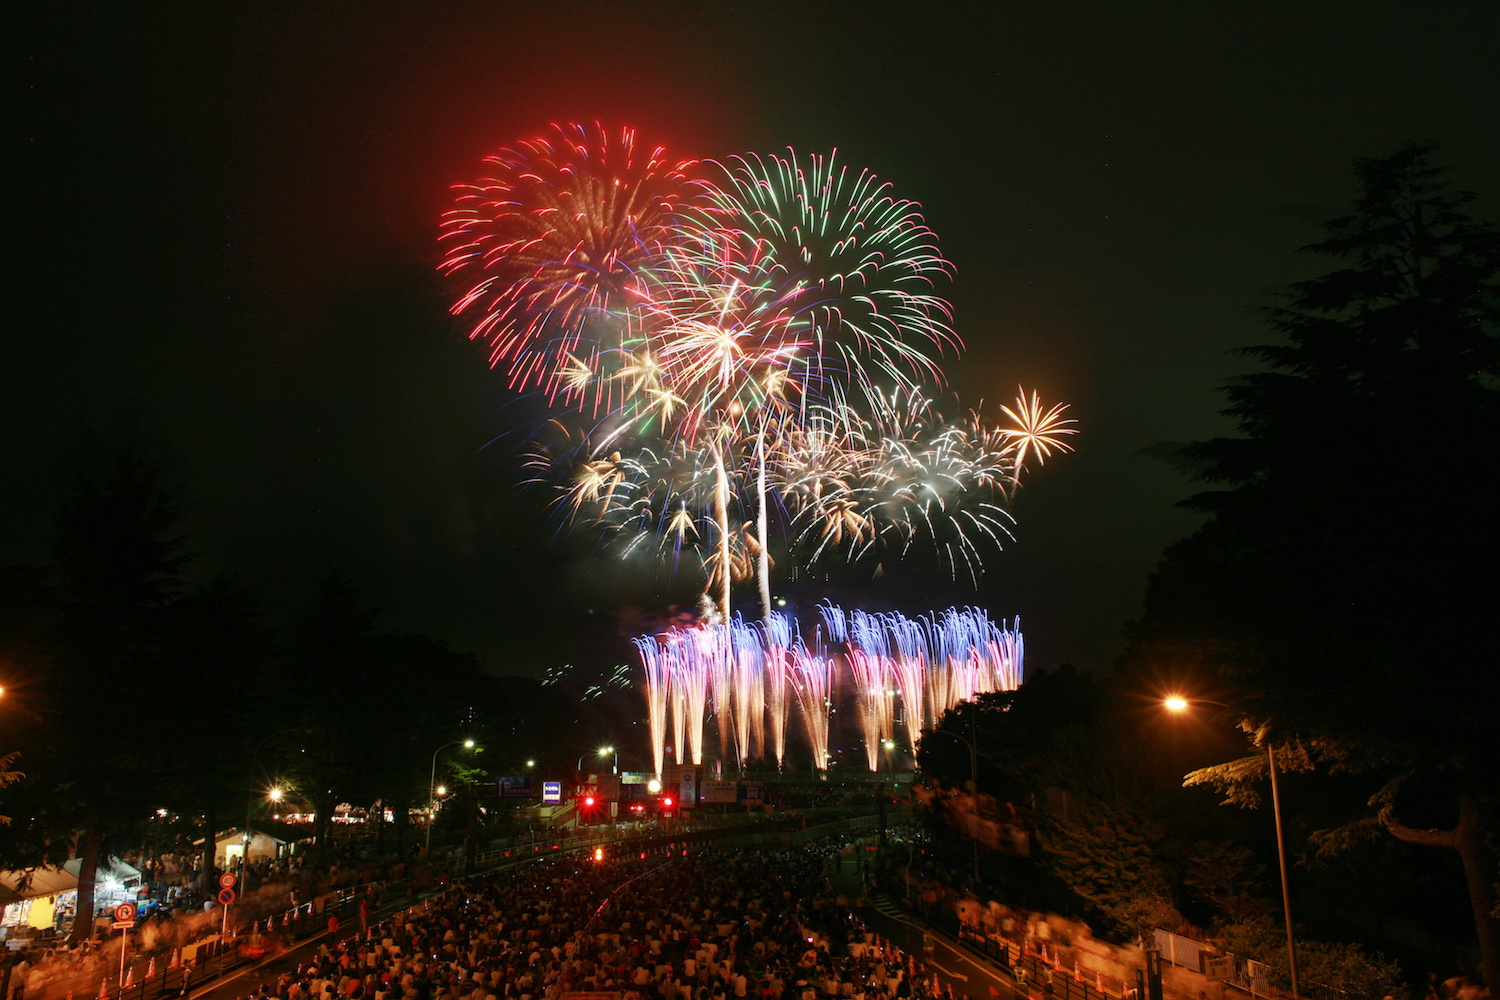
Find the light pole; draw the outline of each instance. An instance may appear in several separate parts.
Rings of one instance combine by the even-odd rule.
[[[245,875],[248,871],[248,857],[252,835],[250,825],[255,795],[255,786],[256,764],[259,749],[267,742],[277,737],[295,732],[310,733],[310,729],[303,727],[292,727],[271,734],[265,737],[254,746],[252,753],[245,825],[244,830],[244,853],[242,857],[241,874]],[[242,888],[242,892],[248,892],[248,885]],[[278,789],[275,796],[279,800],[280,793]]]
[[[1280,873],[1283,895],[1284,917],[1287,940],[1291,989],[1294,997],[1301,997],[1290,899],[1289,880],[1279,793],[1278,772],[1273,745],[1268,739],[1266,749],[1273,805],[1273,812],[1277,842]],[[1187,700],[1179,696],[1171,696],[1164,700],[1165,707],[1177,714],[1186,711],[1192,706]],[[1200,703],[1230,709],[1227,704],[1199,699]],[[1246,728],[1246,723],[1242,721],[1241,727]]]
[[[475,744],[474,739],[450,742],[439,747],[433,753],[430,771],[428,819],[424,849],[424,858],[430,851],[430,844],[435,808],[435,769],[437,756],[441,751],[450,747],[462,745],[466,748],[473,748]]]
[[[930,730],[927,735],[946,735],[963,741],[970,750],[971,773],[970,790],[973,797],[974,828],[970,831],[973,850],[973,877],[977,887],[979,881],[978,822],[977,750],[974,742],[948,730]],[[973,721],[973,709],[971,703],[971,726],[975,725]]]

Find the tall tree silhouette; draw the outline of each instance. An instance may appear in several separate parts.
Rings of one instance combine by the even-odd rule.
[[[53,802],[53,825],[72,826],[78,831],[81,866],[73,940],[86,939],[92,931],[94,881],[103,837],[143,824],[157,789],[160,762],[145,741],[122,739],[117,727],[100,724],[101,713],[128,720],[148,717],[160,685],[163,649],[181,587],[183,538],[178,534],[179,510],[162,481],[162,472],[129,447],[108,458],[101,471],[80,473],[59,515],[53,546],[59,573],[55,672],[48,686],[50,696],[37,772],[45,771]]]
[[[1236,687],[1235,708],[1271,741],[1299,745],[1288,761],[1378,772],[1384,780],[1364,820],[1321,836],[1329,851],[1373,832],[1455,850],[1463,861],[1485,970],[1492,981],[1500,972],[1491,890],[1498,877],[1484,834],[1493,830],[1499,759],[1493,724],[1500,687],[1488,631],[1500,599],[1493,567],[1498,548],[1492,478],[1500,460],[1496,370],[1500,308],[1500,235],[1464,211],[1475,195],[1450,191],[1425,144],[1407,144],[1387,158],[1356,161],[1360,191],[1350,214],[1326,223],[1327,238],[1302,249],[1338,262],[1335,271],[1291,286],[1265,314],[1281,340],[1244,350],[1265,368],[1231,382],[1226,391],[1239,434],[1179,447],[1173,455],[1211,487],[1182,504],[1209,517],[1197,533],[1169,548],[1149,585],[1145,615],[1131,627],[1133,658],[1169,657],[1189,652]],[[1194,776],[1243,796],[1243,779],[1265,774],[1264,755]]]

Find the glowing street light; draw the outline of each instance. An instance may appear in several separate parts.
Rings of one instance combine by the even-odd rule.
[[[430,852],[430,846],[432,827],[435,811],[432,800],[438,795],[445,794],[445,789],[435,787],[435,776],[436,758],[441,751],[450,747],[462,745],[465,749],[472,749],[475,745],[475,741],[471,739],[456,741],[445,744],[436,749],[432,756],[429,785],[430,795],[427,827],[424,850],[424,856]]]
[[[1271,788],[1283,898],[1285,923],[1288,947],[1289,967],[1292,995],[1300,996],[1299,982],[1290,898],[1288,871],[1279,796],[1278,773],[1273,744],[1267,740],[1266,749]],[[1191,707],[1189,700],[1177,695],[1171,695],[1164,699],[1164,707],[1175,713],[1183,713]],[[1200,703],[1229,709],[1227,704],[1199,699]],[[1247,725],[1242,721],[1242,729]]]

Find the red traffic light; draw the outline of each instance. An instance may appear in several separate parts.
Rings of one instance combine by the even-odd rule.
[[[586,796],[583,803],[585,807],[590,808],[594,807],[595,801],[594,797],[592,795]]]
[[[669,797],[664,797],[662,801],[663,808],[671,808],[673,804],[673,799]]]

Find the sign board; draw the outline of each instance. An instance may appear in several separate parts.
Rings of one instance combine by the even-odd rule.
[[[738,784],[733,781],[705,781],[701,783],[699,801],[706,804],[733,803],[737,801],[738,793]]]
[[[542,802],[545,804],[559,804],[562,800],[562,783],[559,781],[543,781]]]
[[[680,775],[678,805],[682,808],[694,808],[697,803],[697,790],[696,773],[691,770],[683,770]]]
[[[112,922],[111,926],[115,929],[128,929],[132,928],[136,925],[136,921],[132,920],[121,921],[117,920]]]
[[[237,877],[232,873],[225,873],[219,877],[218,882],[221,888],[227,889],[232,888],[236,885]]]
[[[498,783],[499,798],[504,799],[530,799],[534,798],[531,777],[527,776],[498,776]]]
[[[235,892],[233,888],[226,888],[221,889],[218,895],[218,901],[223,905],[227,906],[233,903],[235,899]]]
[[[114,920],[118,923],[132,922],[136,916],[137,910],[136,904],[131,902],[122,902],[114,908],[113,914]]]
[[[758,806],[764,802],[765,785],[763,780],[744,780],[740,786],[740,800],[749,806]]]
[[[1205,977],[1210,981],[1220,981],[1234,978],[1234,960],[1232,956],[1211,956],[1205,953],[1200,953],[1203,960]]]
[[[646,784],[656,776],[648,772],[634,772],[626,771],[620,773],[619,778],[622,785]]]

